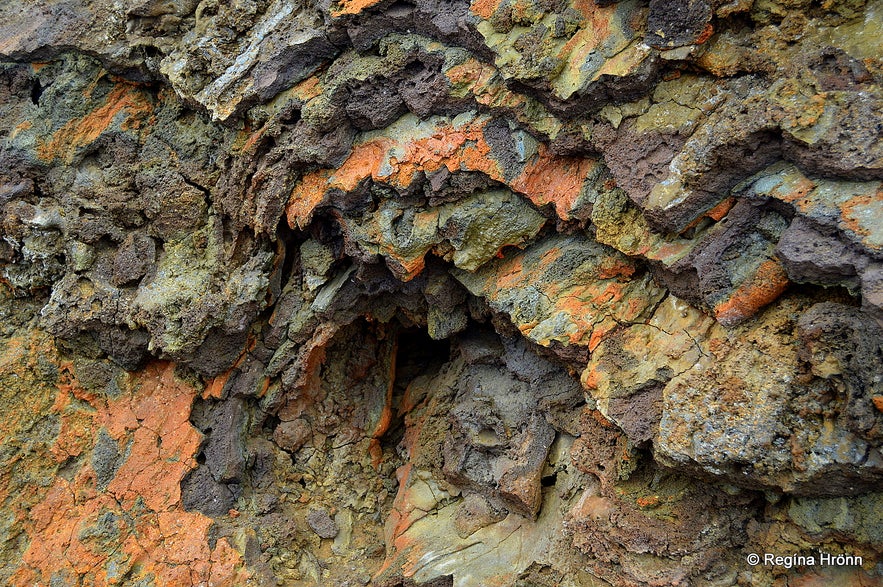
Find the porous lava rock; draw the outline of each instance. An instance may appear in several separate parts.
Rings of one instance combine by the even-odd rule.
[[[878,585],[883,579],[883,2],[879,0],[331,0],[317,3],[288,0],[5,0],[0,7],[0,567],[0,584],[16,586],[590,586],[719,586]]]

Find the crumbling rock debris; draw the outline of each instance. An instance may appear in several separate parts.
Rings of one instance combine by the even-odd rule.
[[[6,0],[0,7],[0,581],[10,585],[302,585],[449,586],[875,585],[883,581],[883,142],[883,4],[880,0],[448,1],[139,0],[134,3]],[[751,564],[751,554],[852,557],[850,567]]]

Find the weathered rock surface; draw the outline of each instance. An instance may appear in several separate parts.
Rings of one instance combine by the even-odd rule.
[[[883,578],[883,5],[880,0],[446,1],[138,0],[130,3],[6,0],[0,10],[0,583],[17,586],[337,585],[578,586],[878,585]],[[749,564],[748,553],[800,556],[844,555],[850,564]]]

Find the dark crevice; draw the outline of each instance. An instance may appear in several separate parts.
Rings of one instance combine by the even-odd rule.
[[[42,85],[39,80],[34,80],[31,87],[30,96],[31,102],[35,105],[37,105],[45,89]]]

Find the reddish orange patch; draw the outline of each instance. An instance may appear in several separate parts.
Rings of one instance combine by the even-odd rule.
[[[708,23],[705,27],[703,31],[696,40],[694,44],[702,44],[709,40],[713,36],[714,32],[714,28],[712,24]]]
[[[883,412],[883,396],[873,396],[872,400],[874,405],[874,406],[878,411]]]
[[[425,266],[425,256],[422,255],[414,259],[407,259],[397,256],[391,251],[386,251],[394,266],[394,272],[398,278],[405,282],[409,281],[421,273]]]
[[[608,20],[615,9],[615,7],[600,7],[595,0],[574,0],[572,3],[574,9],[578,11],[583,17],[594,21],[599,15],[603,17],[604,20]]]
[[[232,369],[212,379],[207,385],[201,395],[202,399],[216,398],[217,399],[221,398],[223,389],[230,377]]]
[[[592,419],[606,428],[616,429],[616,425],[605,417],[599,410],[592,410],[591,413]]]
[[[246,127],[242,132],[241,130],[233,145],[233,150],[238,153],[249,152],[254,152],[256,147],[266,132],[268,127],[264,126],[253,132],[250,127]]]
[[[553,202],[557,215],[564,220],[570,219],[570,214],[583,188],[586,178],[597,165],[597,161],[590,159],[563,157],[555,157],[541,144],[539,155],[535,161],[525,167],[524,171],[512,182],[511,188],[524,194],[539,207]]]
[[[342,0],[338,5],[339,7],[331,11],[332,16],[337,17],[345,15],[351,15],[358,14],[365,10],[378,4],[382,0]]]
[[[483,134],[485,120],[478,120],[460,127],[440,125],[432,135],[408,141],[395,141],[389,138],[379,138],[356,146],[344,164],[337,170],[325,169],[307,174],[294,189],[286,209],[289,226],[303,228],[309,223],[313,211],[323,200],[330,189],[338,189],[348,193],[366,179],[406,189],[423,173],[431,173],[444,167],[451,171],[479,171],[500,182],[508,183]],[[561,219],[568,219],[587,177],[599,163],[592,159],[555,157],[541,144],[538,154],[509,185],[513,190],[523,194],[538,206],[553,204]],[[474,75],[474,71],[463,69],[462,75]],[[392,156],[393,149],[402,155]]]
[[[388,384],[381,414],[375,427],[371,434],[371,439],[369,450],[375,470],[379,470],[382,460],[382,448],[380,444],[380,440],[389,429],[393,419],[392,402],[393,393],[395,385],[396,365],[396,358],[398,351],[398,338],[395,339],[391,351],[391,358],[389,362],[389,371],[387,375]]]
[[[814,182],[805,177],[801,177],[793,186],[793,187],[790,191],[783,193],[776,189],[772,195],[778,199],[788,203],[794,203],[806,197],[816,186]],[[805,207],[798,206],[802,209]]]
[[[603,259],[598,269],[598,277],[601,279],[608,279],[618,277],[629,278],[635,273],[635,265],[627,257],[612,255]]]
[[[294,86],[293,91],[296,97],[305,102],[310,100],[318,96],[322,93],[322,86],[318,76],[312,76]]]
[[[704,219],[709,218],[717,222],[718,222],[725,217],[735,204],[736,200],[734,197],[729,197],[718,204],[703,214],[697,217],[685,227],[681,234],[699,225]]]
[[[584,371],[581,377],[581,382],[585,390],[595,390],[599,388],[601,376],[596,367],[590,367]]]
[[[654,495],[655,496],[645,496],[639,497],[636,501],[637,505],[641,508],[646,509],[652,509],[657,507],[660,505],[661,501],[659,497]]]
[[[735,204],[736,200],[732,197],[726,199],[708,211],[705,215],[715,221],[719,221],[726,216]]]
[[[33,123],[26,120],[17,125],[13,130],[10,136],[10,139],[14,139],[20,132],[27,130],[33,127]]]
[[[474,59],[470,59],[465,62],[449,69],[445,73],[449,80],[455,84],[463,84],[461,83],[473,84],[477,82],[481,77],[484,67],[480,62]]]
[[[862,209],[871,211],[876,219],[879,220],[879,211],[883,211],[883,184],[872,194],[866,194],[854,197],[850,199],[840,206],[843,225],[856,234],[865,237],[869,236],[871,233],[867,226],[864,226],[861,219],[862,213]],[[878,210],[872,210],[875,205]]]
[[[81,118],[72,120],[63,126],[47,141],[41,143],[36,149],[39,158],[47,162],[59,158],[68,163],[72,161],[77,149],[94,142],[100,135],[108,130],[120,114],[125,115],[120,122],[121,130],[138,130],[153,112],[153,108],[145,93],[132,85],[119,82],[106,98],[104,104],[92,112]]]
[[[58,475],[45,497],[30,510],[25,528],[30,544],[12,578],[12,585],[23,587],[49,583],[50,577],[58,572],[84,584],[99,586],[118,584],[121,575],[134,582],[152,573],[157,584],[186,586],[202,584],[237,585],[247,580],[241,557],[224,538],[211,550],[208,533],[213,521],[202,514],[185,512],[181,506],[180,483],[184,475],[195,466],[194,457],[202,437],[189,423],[190,407],[197,392],[174,377],[174,364],[157,362],[132,376],[130,390],[114,400],[84,391],[78,384],[69,365],[65,367],[68,375],[60,386],[55,407],[61,414],[63,431],[68,420],[83,428],[68,427],[55,443],[60,453],[69,452],[69,438],[77,438],[79,451],[97,443],[98,431],[103,428],[126,454],[106,489],[99,488],[97,474],[87,458],[70,481]],[[81,401],[71,404],[71,397]]]
[[[304,229],[309,224],[314,210],[324,199],[331,172],[327,170],[323,170],[308,175],[297,185],[292,193],[286,209],[286,218],[290,227]]]
[[[758,310],[775,300],[783,293],[789,283],[785,270],[778,261],[771,259],[761,264],[753,276],[742,284],[729,299],[717,305],[714,309],[715,316],[720,323],[727,325],[731,325],[756,314]]]
[[[490,20],[500,3],[499,0],[475,0],[470,6],[470,11],[485,20]]]

